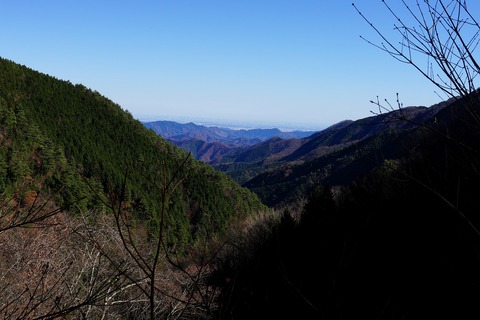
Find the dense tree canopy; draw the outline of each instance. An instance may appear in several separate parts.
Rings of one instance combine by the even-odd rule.
[[[38,72],[5,59],[0,59],[0,112],[3,142],[1,146],[0,165],[3,169],[0,178],[0,188],[11,193],[20,185],[37,181],[36,188],[44,188],[53,192],[60,190],[57,199],[58,203],[73,210],[86,210],[102,205],[106,194],[113,193],[119,199],[125,190],[125,196],[121,199],[126,207],[140,217],[155,224],[162,201],[160,193],[163,179],[163,166],[168,180],[173,179],[181,182],[179,188],[171,194],[168,209],[167,222],[172,231],[169,235],[170,243],[191,243],[196,235],[221,231],[227,220],[237,215],[247,215],[265,207],[254,194],[241,187],[226,175],[216,171],[207,165],[189,158],[183,168],[178,167],[188,156],[183,150],[162,139],[152,131],[147,129],[128,112],[96,91],[91,90],[80,84],[75,85]],[[122,185],[126,174],[126,186]]]

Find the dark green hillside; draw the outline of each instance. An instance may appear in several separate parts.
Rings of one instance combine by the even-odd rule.
[[[270,167],[275,167],[279,165],[280,160],[287,155],[293,152],[302,145],[303,139],[292,138],[290,139],[283,139],[279,137],[275,137],[266,141],[258,143],[252,146],[231,152],[222,157],[210,162],[213,167],[226,173],[235,179],[238,183],[242,184],[248,181],[264,170]]]
[[[244,184],[248,188],[257,193],[265,203],[271,206],[281,206],[310,195],[318,184],[331,186],[348,184],[356,178],[364,175],[377,166],[381,165],[384,159],[397,158],[402,153],[402,144],[399,134],[394,132],[385,132],[384,134],[368,138],[350,146],[342,148],[338,151],[333,151],[315,159],[301,164],[286,164],[280,167],[265,171]]]
[[[26,178],[44,181],[35,187],[54,191],[63,190],[57,197],[57,202],[72,209],[86,210],[95,205],[94,194],[86,181],[105,193],[111,191],[120,196],[123,179],[127,171],[127,208],[149,221],[155,221],[161,202],[160,191],[163,179],[162,168],[165,163],[168,179],[172,178],[176,170],[187,156],[186,152],[161,138],[152,131],[147,129],[119,106],[97,92],[80,85],[75,85],[38,72],[5,59],[0,59],[0,102],[2,109],[2,144],[0,186],[4,190]],[[178,181],[184,179],[171,198],[168,209],[168,222],[171,243],[190,243],[198,230],[209,232],[220,231],[227,220],[236,215],[246,215],[265,207],[254,194],[241,187],[226,175],[214,170],[206,164],[196,161],[192,157],[175,177]]]
[[[312,135],[299,139],[289,139],[273,138],[246,148],[235,149],[210,163],[215,168],[228,174],[241,184],[255,191],[269,206],[285,204],[298,197],[304,197],[312,185],[346,166],[347,162],[366,155],[380,146],[388,135],[397,134],[415,127],[417,123],[423,123],[431,119],[440,110],[446,106],[448,101],[428,107],[409,107],[354,121],[348,120],[340,122]],[[356,164],[349,165],[350,177],[346,177],[346,170],[342,173],[347,180],[351,180],[355,175],[354,171],[358,170],[366,172],[372,167],[368,160],[366,167],[355,169]],[[369,146],[367,140],[375,136],[378,141]],[[281,185],[276,185],[279,180]]]

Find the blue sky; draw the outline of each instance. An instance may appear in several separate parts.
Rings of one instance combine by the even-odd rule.
[[[355,120],[370,116],[374,107],[369,101],[378,97],[395,101],[397,91],[404,105],[431,105],[440,101],[431,84],[408,65],[398,62],[360,39],[360,35],[377,40],[372,30],[352,7],[352,0],[325,1],[321,0],[130,0],[85,0],[81,1],[59,0],[17,0],[2,2],[0,16],[0,56],[61,79],[82,84],[113,100],[139,120],[165,120],[228,123],[232,124],[305,129],[320,129],[346,119]],[[379,0],[357,0],[356,5],[377,23],[385,23],[387,33],[393,26]]]

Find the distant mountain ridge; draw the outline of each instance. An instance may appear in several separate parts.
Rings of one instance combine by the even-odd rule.
[[[162,121],[142,122],[146,127],[154,131],[163,138],[173,141],[200,140],[207,142],[220,142],[231,147],[246,146],[255,144],[275,137],[279,137],[283,139],[296,138],[300,138],[307,137],[317,131],[283,131],[277,128],[265,129],[232,129],[223,127],[199,125],[191,122],[184,124],[172,121]]]
[[[404,130],[415,127],[414,123],[423,123],[431,119],[437,112],[445,107],[450,102],[443,102],[430,107],[418,106],[412,106],[388,112],[357,120],[343,120],[320,131],[312,132],[305,131],[283,132],[278,129],[263,129],[237,130],[214,127],[206,127],[192,123],[182,124],[170,121],[158,121],[143,124],[174,144],[191,153],[198,160],[208,163],[216,169],[227,173],[239,183],[244,184],[266,170],[271,170],[280,166],[300,165],[342,150],[356,145],[363,140],[386,132]],[[252,181],[245,185],[250,188],[254,188],[255,181]],[[409,121],[399,121],[399,119],[409,119]]]
[[[183,125],[164,122],[164,134],[171,137],[166,139],[185,150],[191,152],[196,159],[206,162],[216,169],[225,172],[241,184],[257,193],[267,205],[273,206],[278,205],[278,199],[282,199],[282,203],[290,201],[298,194],[310,189],[320,177],[323,181],[335,184],[346,183],[372,169],[372,165],[366,159],[371,156],[371,151],[386,148],[383,153],[397,158],[398,149],[395,145],[400,133],[409,131],[428,121],[435,121],[437,114],[453,101],[446,101],[429,107],[419,106],[412,106],[376,115],[358,120],[345,120],[332,125],[323,130],[309,134],[305,132],[280,134],[278,129],[265,129],[232,131],[238,136],[232,136],[229,129],[212,128],[211,135],[204,135],[207,128],[190,123]]]
[[[198,160],[211,164],[221,162],[223,158],[244,149],[261,143],[270,139],[300,139],[316,133],[316,131],[283,131],[277,128],[265,129],[234,129],[223,127],[199,125],[191,122],[183,124],[173,121],[161,121],[142,122],[145,127],[152,130],[161,137],[190,153]]]

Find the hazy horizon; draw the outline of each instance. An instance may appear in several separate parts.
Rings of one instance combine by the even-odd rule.
[[[333,124],[323,125],[314,125],[306,123],[279,122],[239,120],[220,119],[210,118],[179,116],[160,116],[147,116],[138,118],[139,121],[144,122],[167,121],[171,121],[183,124],[192,123],[209,127],[213,126],[237,130],[244,129],[279,129],[282,131],[319,131],[324,129]]]

